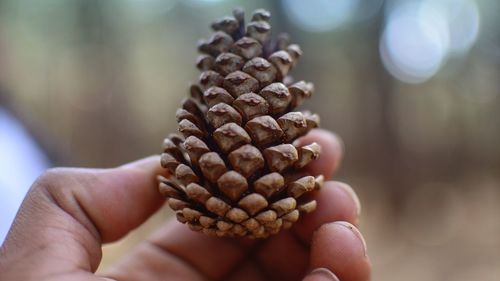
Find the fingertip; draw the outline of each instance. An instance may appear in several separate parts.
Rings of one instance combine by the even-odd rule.
[[[342,159],[343,151],[343,144],[340,138],[335,134],[327,130],[321,129],[314,129],[308,134],[298,140],[298,145],[306,145],[316,141],[321,147],[320,157],[307,166],[306,170],[315,175],[323,174],[327,179],[332,177],[334,173],[338,168]]]
[[[335,222],[322,225],[315,233],[313,237],[311,249],[311,268],[326,268],[335,274],[340,280],[347,281],[365,281],[370,279],[371,267],[367,253],[365,240],[357,228],[348,222],[342,221]]]
[[[349,185],[345,183],[341,182],[335,182],[338,186],[340,188],[345,191],[346,194],[351,198],[353,203],[354,203],[356,213],[356,217],[360,218],[358,217],[361,215],[361,211],[362,209],[360,200],[353,188]],[[357,223],[353,223],[356,225],[357,225]]]
[[[297,222],[293,229],[297,234],[301,238],[308,243],[310,242],[315,231],[324,224],[336,221],[347,221],[353,224],[357,224],[359,210],[356,201],[354,191],[348,192],[345,190],[350,188],[347,184],[334,181],[327,181],[322,188],[318,191],[306,196],[306,200],[316,200],[317,204],[317,208],[315,211],[305,215],[302,219]]]

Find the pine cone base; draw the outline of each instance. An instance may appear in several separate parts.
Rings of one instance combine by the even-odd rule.
[[[320,156],[320,146],[314,143],[298,147],[294,141],[319,125],[319,115],[293,110],[313,94],[313,84],[301,81],[295,83],[288,73],[303,53],[297,44],[289,44],[288,35],[279,35],[275,41],[270,39],[270,12],[263,10],[255,10],[250,23],[245,27],[243,10],[237,8],[231,17],[225,17],[211,24],[215,32],[210,39],[200,41],[198,48],[201,53],[197,61],[197,67],[202,71],[198,83],[191,86],[190,96],[182,102],[182,107],[176,113],[180,135],[172,134],[164,140],[161,164],[171,175],[167,178],[159,176],[159,190],[167,199],[168,206],[176,212],[177,221],[188,225],[192,230],[218,236],[244,236],[252,238],[264,238],[290,227],[304,214],[315,210],[317,201],[305,199],[304,195],[320,188],[323,184],[323,176],[315,177],[307,173],[304,167]]]

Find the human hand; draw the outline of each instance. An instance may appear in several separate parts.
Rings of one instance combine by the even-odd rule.
[[[64,280],[81,281],[124,280],[299,280],[313,270],[303,281],[337,280],[328,271],[334,272],[341,281],[369,281],[370,265],[364,241],[356,226],[360,209],[358,200],[351,188],[343,183],[328,181],[321,190],[310,195],[319,202],[317,210],[304,216],[288,231],[284,231],[265,240],[232,239],[212,237],[194,232],[173,219],[134,249],[104,274],[107,278],[94,275],[102,256],[102,244],[118,240],[142,223],[162,205],[163,200],[157,189],[156,175],[162,173],[158,157],[151,157],[113,169],[98,169],[62,168],[49,170],[36,181],[24,201],[8,236],[0,250],[0,280],[44,280],[49,281]],[[322,157],[308,167],[313,174],[324,174],[326,178],[330,178],[339,164],[341,156],[341,145],[333,135],[323,130],[315,130],[301,140],[302,143],[319,142],[323,149]]]

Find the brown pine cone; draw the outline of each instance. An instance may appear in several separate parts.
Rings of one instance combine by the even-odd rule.
[[[211,24],[215,32],[210,39],[200,41],[198,48],[201,53],[197,61],[197,67],[202,71],[198,84],[193,84],[190,90],[191,96],[185,99],[176,114],[181,135],[171,135],[164,140],[161,165],[171,173],[171,178],[160,177],[159,189],[168,199],[169,206],[174,210],[179,221],[188,224],[191,229],[212,235],[223,236],[247,236],[253,238],[263,238],[289,228],[299,219],[300,214],[315,211],[316,201],[306,201],[302,195],[322,187],[323,176],[313,177],[301,169],[319,156],[320,146],[315,143],[300,147],[293,144],[294,140],[318,126],[319,119],[318,115],[293,110],[313,94],[313,85],[304,81],[294,82],[288,73],[303,53],[297,44],[289,44],[287,35],[279,35],[276,41],[270,40],[270,12],[263,10],[256,10],[245,30],[243,10],[236,9],[231,17],[225,17]]]

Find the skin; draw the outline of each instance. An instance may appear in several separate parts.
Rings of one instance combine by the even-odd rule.
[[[350,187],[340,182],[328,181],[322,189],[310,196],[318,201],[318,210],[303,216],[291,229],[265,240],[232,239],[211,237],[191,231],[184,225],[172,219],[140,244],[102,276],[94,275],[102,256],[102,244],[116,241],[141,224],[161,206],[164,200],[157,190],[156,175],[165,172],[158,166],[159,158],[154,156],[112,169],[57,168],[49,170],[35,182],[25,199],[5,242],[0,249],[0,280],[73,280],[78,281],[117,280],[123,281],[134,280],[303,280],[311,281],[334,280],[322,269],[320,273],[308,274],[313,269],[324,268],[334,273],[338,279],[345,281],[365,281],[370,279],[370,264],[363,238],[356,227],[360,210],[358,199]],[[332,177],[340,162],[342,155],[342,146],[336,136],[324,130],[315,130],[299,141],[304,144],[316,141],[322,145],[322,157],[307,167],[312,174],[323,174],[327,179]]]

